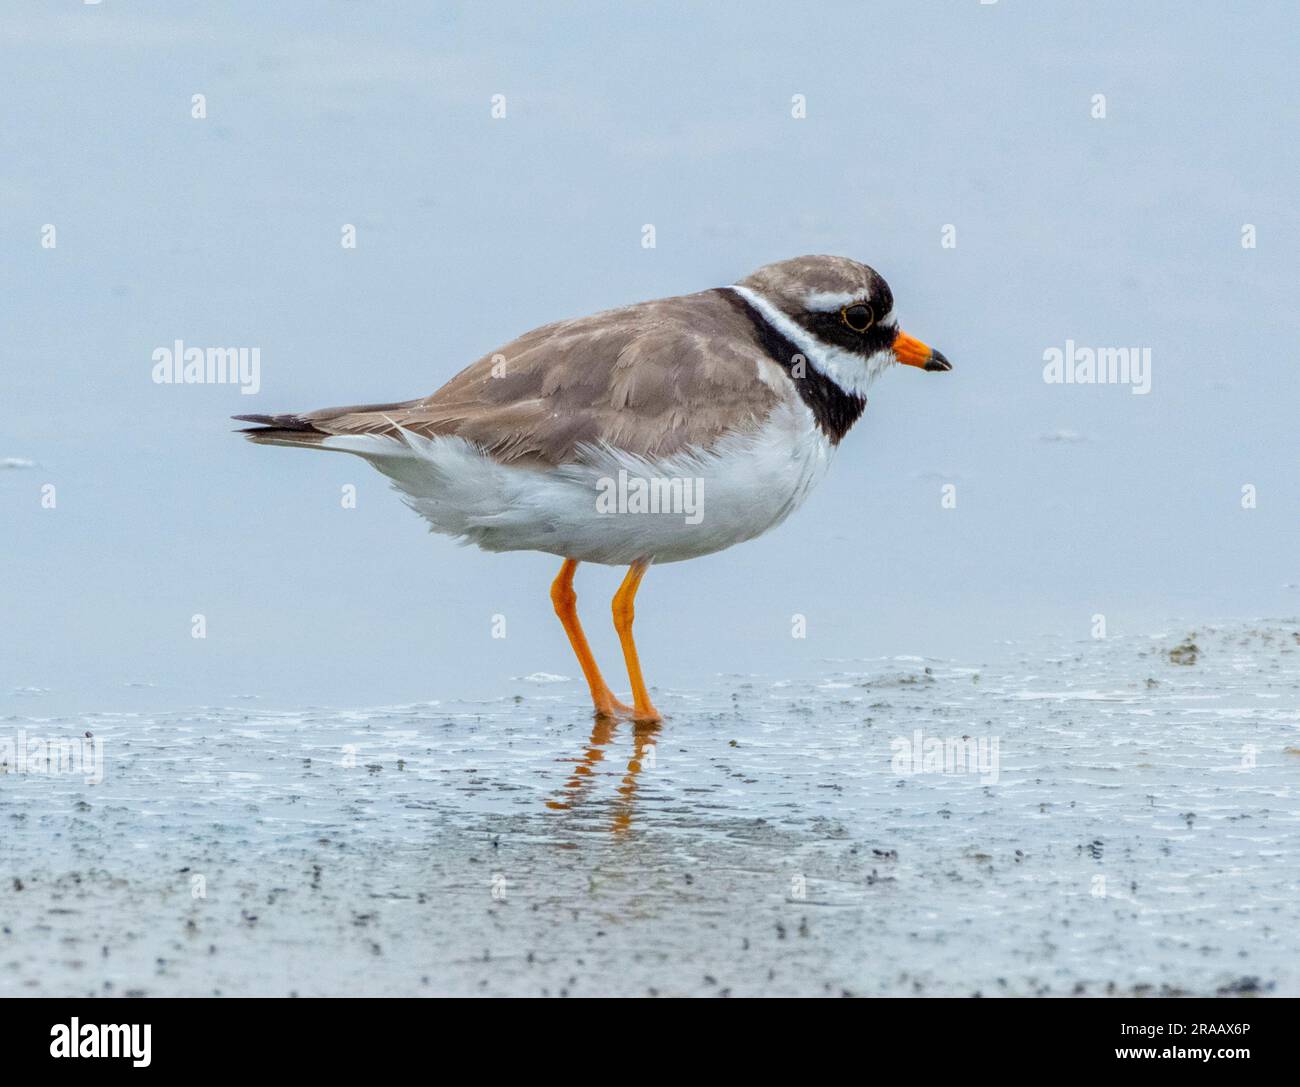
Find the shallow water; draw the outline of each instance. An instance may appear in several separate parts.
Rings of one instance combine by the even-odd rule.
[[[0,721],[0,740],[68,738],[103,744],[103,782],[20,767],[13,749],[0,776],[0,994],[966,994],[1300,993],[1300,624],[1291,621],[1195,632],[1195,663],[1173,664],[1167,654],[1186,634],[1009,647],[998,664],[906,659],[828,662],[816,679],[720,676],[708,691],[656,691],[662,726],[593,726],[580,685],[537,675],[502,702],[273,713],[244,708]],[[924,739],[974,739],[973,763],[896,765],[896,748],[919,731]]]

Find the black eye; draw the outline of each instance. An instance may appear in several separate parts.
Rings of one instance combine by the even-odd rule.
[[[870,305],[865,303],[857,303],[852,305],[844,307],[841,312],[842,321],[854,331],[863,332],[870,328],[874,321],[874,314]]]

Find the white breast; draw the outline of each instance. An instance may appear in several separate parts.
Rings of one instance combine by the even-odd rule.
[[[802,403],[790,398],[752,433],[727,437],[708,450],[649,462],[608,447],[590,450],[587,462],[544,470],[500,465],[460,438],[424,438],[407,434],[403,446],[390,438],[354,437],[327,439],[326,446],[362,454],[393,481],[407,503],[439,531],[490,551],[535,550],[588,562],[622,565],[644,558],[667,563],[708,554],[758,536],[781,522],[799,506],[827,470],[833,447]]]

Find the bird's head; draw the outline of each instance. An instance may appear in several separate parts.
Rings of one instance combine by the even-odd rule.
[[[847,392],[863,395],[874,378],[896,362],[930,371],[948,371],[953,367],[940,352],[900,329],[891,290],[883,278],[870,267],[845,257],[819,255],[799,257],[767,265],[734,285],[770,323],[805,354],[809,362]]]

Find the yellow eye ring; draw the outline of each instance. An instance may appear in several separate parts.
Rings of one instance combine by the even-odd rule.
[[[856,332],[864,332],[871,327],[875,319],[874,312],[871,306],[865,302],[858,302],[841,308],[841,320],[843,324]]]

